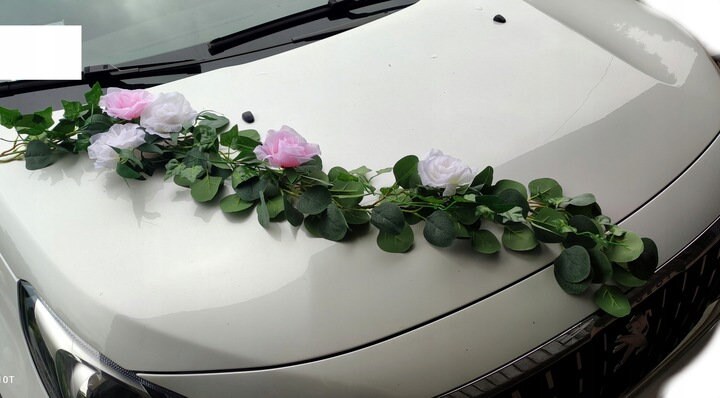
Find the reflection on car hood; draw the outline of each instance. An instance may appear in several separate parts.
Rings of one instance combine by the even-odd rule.
[[[524,181],[545,176],[559,179],[569,196],[592,190],[613,220],[628,215],[674,179],[700,153],[718,131],[720,120],[710,109],[720,103],[717,73],[697,45],[670,25],[646,15],[634,2],[610,1],[594,13],[599,22],[585,24],[581,13],[575,21],[551,1],[507,2],[426,0],[381,20],[301,48],[249,64],[218,70],[155,88],[184,93],[196,109],[215,110],[238,122],[243,111],[252,110],[257,120],[253,126],[262,132],[286,124],[321,146],[326,166],[385,168],[406,154],[423,154],[435,147],[478,167],[497,165],[496,176]],[[408,255],[388,254],[375,248],[374,233],[342,244],[309,237],[305,230],[278,223],[263,231],[252,214],[235,218],[224,215],[217,206],[195,204],[187,191],[154,177],[144,182],[124,181],[112,173],[97,173],[88,159],[67,157],[47,169],[27,173],[20,162],[0,167],[1,251],[18,276],[31,282],[69,326],[100,351],[127,369],[150,371],[180,371],[258,368],[309,360],[348,351],[410,329],[487,296],[550,263],[558,249],[544,246],[538,256],[504,252],[496,256],[477,256],[461,241],[453,249],[437,249],[420,240]],[[493,22],[493,15],[501,13],[508,21],[504,24]]]

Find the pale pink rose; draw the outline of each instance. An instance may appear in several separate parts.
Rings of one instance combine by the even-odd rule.
[[[258,159],[267,161],[270,165],[278,167],[287,168],[296,167],[310,160],[315,156],[321,154],[318,144],[308,143],[305,139],[294,130],[287,126],[282,126],[279,131],[269,130],[263,144],[256,147],[254,151]]]
[[[110,116],[126,120],[131,120],[139,117],[147,105],[153,101],[154,97],[151,93],[145,90],[129,90],[117,88],[108,88],[106,95],[101,96],[99,103],[100,107]]]

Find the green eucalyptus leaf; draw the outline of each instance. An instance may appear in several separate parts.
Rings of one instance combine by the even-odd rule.
[[[590,286],[590,279],[587,279],[581,282],[577,283],[569,282],[565,280],[558,276],[556,268],[555,273],[555,277],[558,284],[566,293],[573,295],[578,295],[582,294],[587,291]]]
[[[590,257],[590,261],[593,269],[593,282],[598,283],[602,283],[607,282],[611,280],[613,275],[613,268],[612,264],[607,257],[602,251],[601,249],[596,247],[587,251]]]
[[[154,144],[146,143],[142,143],[137,149],[145,153],[162,154],[163,152],[162,148]]]
[[[422,184],[420,178],[418,171],[418,166],[419,160],[417,156],[413,155],[408,155],[399,160],[393,167],[393,173],[398,184],[402,187],[407,189],[414,188]]]
[[[202,112],[198,117],[199,122],[198,123],[199,126],[207,126],[213,129],[217,130],[221,130],[229,124],[229,121],[226,117],[215,114],[208,112]]]
[[[495,195],[482,195],[475,198],[475,202],[480,206],[477,207],[483,206],[493,212],[498,213],[502,213],[507,211],[511,209],[517,205],[510,203],[505,203],[499,196]],[[487,214],[481,211],[480,210],[479,214]]]
[[[284,210],[286,218],[291,225],[297,227],[303,224],[304,219],[304,215],[294,207],[287,197],[283,196]]]
[[[476,206],[473,204],[459,204],[447,210],[452,216],[452,217],[462,224],[465,225],[473,225],[479,220],[481,215],[476,212]]]
[[[606,249],[606,254],[609,260],[620,263],[628,263],[640,257],[644,249],[644,245],[642,239],[636,234],[627,230],[622,237],[613,237],[610,242],[610,246]]]
[[[631,306],[628,299],[622,291],[617,286],[603,285],[594,293],[594,300],[597,306],[607,313],[618,318],[626,316],[631,313]]]
[[[631,272],[616,264],[613,267],[613,280],[618,284],[625,287],[639,287],[645,285],[647,281],[636,277]]]
[[[423,231],[423,235],[428,242],[436,246],[443,247],[447,247],[451,245],[455,238],[455,228],[453,219],[449,216],[447,212],[440,210],[436,210],[428,217],[427,217]]]
[[[220,207],[223,212],[228,213],[233,213],[242,212],[247,210],[254,206],[254,202],[248,202],[244,201],[236,194],[232,194],[227,196],[220,201]]]
[[[527,190],[524,185],[519,182],[512,180],[506,179],[502,179],[497,182],[491,189],[491,194],[498,195],[504,191],[508,190],[512,190],[517,192],[521,194],[524,200],[527,201],[528,197]]]
[[[361,225],[366,224],[370,222],[370,215],[368,211],[361,209],[342,209],[343,213],[347,223],[353,225]]]
[[[567,224],[566,216],[561,212],[551,208],[543,207],[536,211],[533,217],[532,226],[536,236],[539,241],[547,243],[560,243],[566,238],[567,234],[562,231],[562,227]]]
[[[523,224],[509,224],[505,226],[502,238],[503,245],[507,248],[514,251],[528,251],[537,247],[538,243],[532,230]]]
[[[372,210],[371,217],[371,223],[381,231],[390,235],[398,235],[404,231],[406,224],[402,211],[398,205],[390,202],[383,202]]]
[[[643,246],[643,250],[641,255],[637,259],[630,261],[627,265],[630,272],[639,279],[648,280],[653,275],[659,263],[659,258],[657,246],[653,240],[648,238],[642,238]]]
[[[284,212],[284,204],[282,195],[279,195],[266,200],[266,203],[270,219],[274,219]]]
[[[235,168],[232,173],[231,178],[232,187],[235,188],[240,184],[260,175],[257,170],[253,169],[240,165]]]
[[[523,194],[513,189],[506,189],[498,194],[498,197],[501,202],[505,204],[511,205],[514,207],[519,207],[522,209],[521,213],[523,218],[527,217],[530,210],[529,205],[527,201],[527,197],[522,195]]]
[[[334,204],[330,204],[327,208],[325,215],[319,229],[323,238],[334,241],[339,241],[344,238],[348,230],[348,226],[342,211]]]
[[[588,206],[596,203],[596,199],[594,195],[590,193],[586,193],[574,197],[570,199],[567,203],[570,205],[579,207]]]
[[[264,193],[266,198],[271,198],[280,194],[280,189],[276,181],[271,176],[264,174],[258,177],[254,177],[240,184],[235,188],[238,195],[245,201],[257,201],[260,197],[260,193]]]
[[[470,185],[474,190],[479,191],[486,187],[490,187],[492,183],[494,170],[491,166],[488,166],[476,175]]]
[[[309,188],[301,195],[297,203],[296,208],[305,215],[312,215],[319,214],[329,207],[332,201],[332,197],[330,191],[324,186],[317,185]]]
[[[555,198],[562,197],[563,191],[561,187],[557,181],[551,178],[542,178],[531,181],[528,185],[529,190],[531,198],[536,198],[541,200],[545,200],[551,198]]]
[[[117,174],[123,178],[130,179],[142,179],[142,175],[138,172],[125,163],[118,163],[116,166],[116,170]]]
[[[586,249],[581,246],[572,246],[563,250],[554,263],[558,277],[565,281],[573,283],[580,283],[589,277],[591,272],[591,262],[590,257]]]
[[[590,218],[583,215],[573,215],[569,221],[570,226],[574,227],[577,231],[576,233],[570,232],[562,243],[566,247],[577,245],[585,247],[587,249],[592,249],[598,244],[592,237],[579,234],[578,233],[588,233],[598,235],[602,232],[598,229],[598,225]]]
[[[475,231],[472,233],[471,242],[472,248],[477,252],[485,254],[493,254],[498,252],[501,247],[500,243],[495,235],[491,231],[482,229],[482,230]]]
[[[600,207],[597,203],[593,203],[585,206],[566,205],[565,210],[569,213],[575,215],[583,215],[590,218],[594,218],[601,215],[602,211]]]
[[[334,183],[334,182],[339,180],[342,181],[357,181],[358,179],[345,169],[341,167],[338,166],[331,168],[328,174],[329,181]]]
[[[206,202],[212,200],[217,194],[222,183],[223,179],[219,177],[211,176],[206,176],[205,178],[196,181],[190,186],[191,190],[191,197],[198,202]]]
[[[261,192],[259,197],[260,201],[259,205],[256,207],[256,211],[259,224],[264,228],[269,228],[270,224],[270,215],[268,207],[265,198],[264,193]]]
[[[410,250],[414,241],[414,233],[409,225],[405,224],[403,228],[399,234],[393,234],[380,230],[377,239],[378,246],[384,251],[394,253],[404,253]]]
[[[46,143],[39,141],[30,141],[27,145],[25,156],[25,166],[27,170],[36,170],[44,168],[55,162],[57,155]]]

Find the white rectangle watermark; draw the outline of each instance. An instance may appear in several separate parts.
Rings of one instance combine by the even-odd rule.
[[[76,80],[81,79],[82,64],[82,39],[81,26],[44,25],[40,26],[16,25],[0,25],[0,39],[3,49],[0,58],[0,80]]]

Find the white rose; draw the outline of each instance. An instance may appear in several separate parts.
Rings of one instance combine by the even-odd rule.
[[[418,171],[423,185],[436,188],[444,188],[443,196],[450,196],[454,195],[458,187],[469,185],[475,176],[473,170],[458,159],[445,155],[440,150],[432,149],[426,158],[418,162]]]
[[[94,135],[89,139],[91,144],[87,149],[89,158],[95,160],[95,169],[105,168],[115,169],[120,155],[112,148],[125,149],[132,149],[137,147],[145,142],[145,132],[139,128],[138,124],[127,123],[129,124],[114,124],[107,132]]]
[[[175,92],[159,94],[156,99],[145,107],[140,116],[140,125],[146,129],[148,133],[157,135],[164,138],[169,138],[171,133],[182,131],[183,126],[192,124],[198,113],[194,110],[182,94]]]

